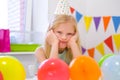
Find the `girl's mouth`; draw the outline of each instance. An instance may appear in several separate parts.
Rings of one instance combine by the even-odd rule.
[[[67,43],[67,41],[60,41],[60,43]]]

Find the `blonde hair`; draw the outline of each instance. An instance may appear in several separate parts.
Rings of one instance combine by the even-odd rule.
[[[78,30],[77,23],[74,17],[70,15],[58,15],[54,16],[54,18],[52,22],[49,26],[48,31],[52,29],[54,29],[60,25],[60,24],[68,22],[72,23],[74,27],[76,33],[77,32],[79,34]],[[49,59],[51,47],[47,42],[46,40],[45,43],[45,51],[46,55],[45,53],[47,59],[48,57]],[[66,57],[66,61],[70,62],[71,61],[73,57],[72,54],[71,49],[68,48],[67,50]],[[80,42],[79,35],[77,41],[78,46],[80,49],[81,52]]]

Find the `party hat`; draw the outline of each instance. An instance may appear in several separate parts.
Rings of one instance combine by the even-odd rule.
[[[55,11],[54,14],[59,15],[63,14],[66,15],[71,15],[70,8],[70,6],[68,0],[59,0],[59,2],[58,3]]]

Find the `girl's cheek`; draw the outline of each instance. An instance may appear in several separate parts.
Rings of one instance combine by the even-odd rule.
[[[59,33],[58,35],[57,33],[56,35],[59,40],[60,36]]]
[[[68,39],[71,39],[72,37],[72,35],[68,36]]]
[[[56,37],[58,37],[58,35],[59,34],[55,33]]]

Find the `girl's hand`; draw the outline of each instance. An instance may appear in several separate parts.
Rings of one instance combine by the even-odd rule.
[[[68,48],[70,48],[73,56],[73,59],[81,55],[81,51],[80,48],[77,43],[77,40],[79,36],[78,33],[75,33],[70,39],[68,42]]]
[[[68,43],[68,47],[69,49],[72,45],[76,44],[76,42],[78,37],[78,33],[76,33],[69,39]]]
[[[57,37],[54,33],[53,30],[50,30],[47,34],[46,39],[48,43],[48,44],[53,45],[54,44],[58,44],[59,41]]]

